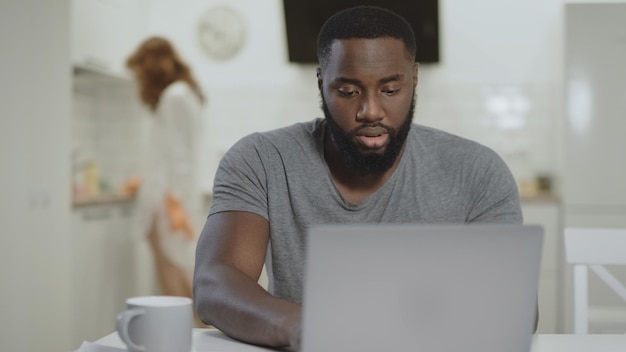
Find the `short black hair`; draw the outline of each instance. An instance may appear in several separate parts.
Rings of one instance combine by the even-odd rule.
[[[319,62],[322,67],[325,67],[331,52],[331,46],[334,40],[359,38],[360,39],[372,39],[388,37],[403,40],[408,58],[414,61],[416,54],[416,43],[414,31],[409,23],[401,16],[389,10],[375,6],[357,6],[351,8],[345,9],[334,14],[324,23],[319,33],[317,52]]]

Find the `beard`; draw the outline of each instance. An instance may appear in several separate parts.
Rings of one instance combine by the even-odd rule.
[[[413,94],[410,107],[403,123],[397,130],[389,126],[379,123],[365,123],[349,131],[345,132],[339,127],[329,110],[322,92],[321,97],[321,106],[325,116],[327,124],[332,140],[349,168],[362,176],[381,174],[390,169],[398,157],[407,138],[412,123],[415,107],[415,94]],[[366,153],[359,150],[355,142],[353,141],[359,130],[365,127],[383,127],[391,138],[383,153]]]

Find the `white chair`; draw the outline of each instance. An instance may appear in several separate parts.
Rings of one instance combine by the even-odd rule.
[[[586,334],[589,330],[589,312],[587,268],[591,269],[605,283],[626,303],[626,287],[603,266],[606,265],[626,265],[626,229],[575,228],[565,228],[565,249],[567,262],[573,265],[574,275],[574,333],[579,334]]]

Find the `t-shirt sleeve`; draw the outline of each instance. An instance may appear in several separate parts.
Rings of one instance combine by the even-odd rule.
[[[473,200],[471,208],[468,215],[467,222],[472,223],[508,223],[515,224],[522,223],[523,221],[517,185],[509,169],[502,159],[495,152],[490,149],[486,148],[485,152],[478,155],[474,163],[474,179]]]
[[[244,211],[254,213],[268,219],[267,194],[267,172],[264,159],[267,155],[264,149],[263,141],[260,134],[254,133],[241,139],[226,153],[220,162],[214,181],[211,209],[209,215],[226,211]]]

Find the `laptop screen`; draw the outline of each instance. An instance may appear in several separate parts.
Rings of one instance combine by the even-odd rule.
[[[539,225],[486,225],[329,225],[312,227],[308,232],[304,291],[302,351],[307,352],[332,351],[436,351],[529,352],[537,304],[537,290],[543,233]]]

